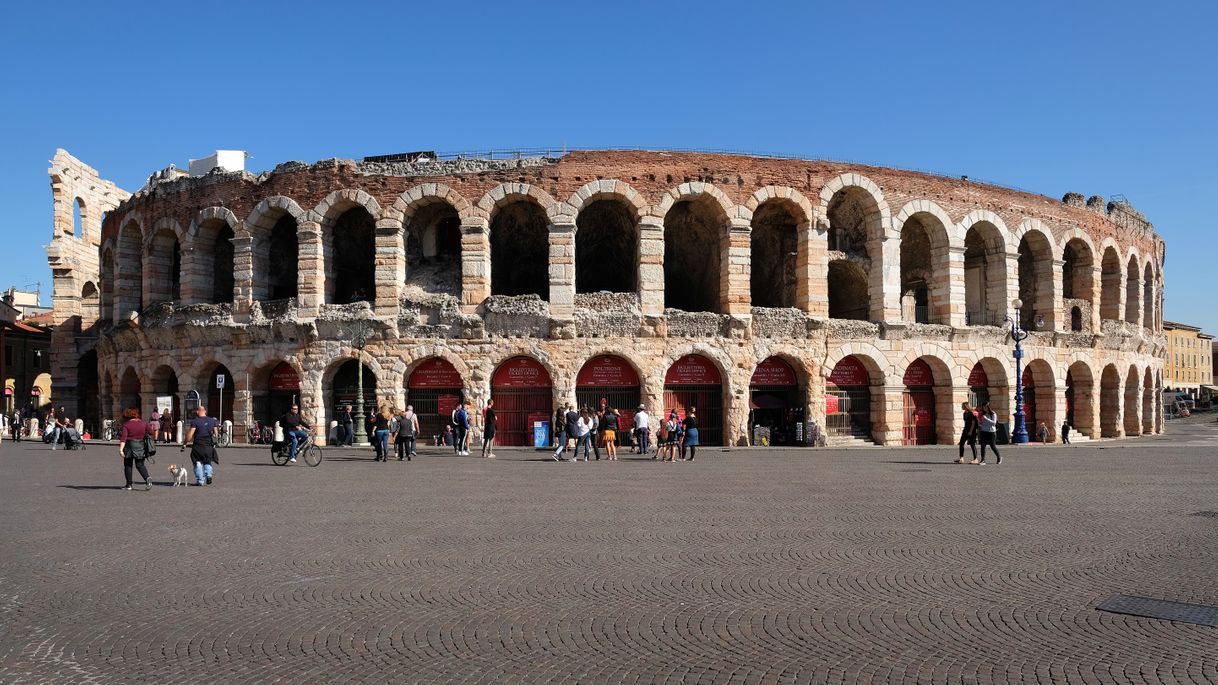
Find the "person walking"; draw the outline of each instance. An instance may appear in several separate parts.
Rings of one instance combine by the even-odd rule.
[[[978,417],[980,441],[980,462],[976,458],[970,463],[980,465],[985,465],[986,451],[987,446],[993,451],[996,458],[996,465],[1001,465],[1001,456],[996,446],[997,424],[997,415],[988,402],[982,406]]]
[[[389,451],[390,424],[393,418],[393,414],[387,405],[382,405],[379,412],[373,419],[374,425],[373,439],[376,446],[376,456],[374,461],[386,462],[388,457]]]
[[[23,426],[22,413],[20,409],[15,409],[12,415],[11,424],[12,438],[15,443],[21,443]]]
[[[416,456],[417,438],[420,429],[417,415],[415,413],[412,405],[407,405],[406,410],[399,415],[397,428],[395,432],[396,438],[398,461],[402,460],[404,454],[406,461],[411,461],[413,456]]]
[[[699,444],[699,423],[696,414],[696,407],[691,406],[687,412],[686,416],[682,424],[684,430],[683,441],[681,444],[682,460],[685,461],[685,452],[687,448],[689,453],[688,461],[694,462],[696,454],[696,449]]]
[[[589,408],[587,411],[590,421],[591,419],[590,443],[596,460],[600,461],[600,451],[598,441],[600,432],[601,420],[601,413]]]
[[[1062,423],[1061,430],[1061,435],[1063,444],[1070,444],[1069,437],[1070,431],[1071,433],[1071,428],[1067,421]]]
[[[150,478],[145,463],[147,456],[145,437],[149,435],[149,425],[141,419],[139,410],[133,406],[123,411],[123,423],[120,434],[119,451],[123,459],[125,482],[124,490],[132,491],[132,472],[133,466],[144,479],[144,491],[151,490]]]
[[[602,433],[602,439],[604,440],[607,456],[607,460],[618,460],[616,445],[616,436],[620,426],[618,411],[612,407],[608,407],[605,411]]]
[[[644,455],[648,454],[650,445],[650,418],[647,413],[644,405],[640,404],[637,409],[634,419],[634,424],[638,432],[638,441],[640,454]]]
[[[578,441],[579,435],[578,424],[580,416],[574,405],[569,404],[567,413],[565,414],[567,438],[574,450],[573,461],[578,458]]]
[[[1038,435],[1043,445],[1047,445],[1049,441],[1049,429],[1044,421],[1040,421],[1038,428]]]
[[[553,419],[553,425],[555,433],[555,437],[556,449],[552,456],[555,461],[566,461],[564,456],[567,442],[567,421],[563,406],[560,406],[555,412]]]
[[[978,421],[976,412],[968,402],[964,402],[960,405],[963,412],[963,417],[964,427],[958,445],[959,451],[959,455],[955,463],[964,464],[964,447],[967,443],[971,450],[974,464],[977,459],[977,429]]]
[[[191,422],[185,436],[185,442],[191,444],[191,458],[197,486],[209,485],[213,483],[214,472],[213,463],[218,461],[215,446],[215,439],[219,434],[220,424],[217,419],[207,416],[206,406],[201,405],[196,409],[197,415]]]
[[[575,434],[577,438],[573,461],[579,461],[580,450],[582,446],[584,456],[582,461],[586,462],[589,460],[590,452],[589,443],[592,436],[593,421],[590,416],[590,412],[586,408],[578,416],[575,426]]]
[[[173,420],[169,409],[165,408],[162,412],[159,418],[159,432],[161,441],[165,444],[169,444],[174,441]]]
[[[338,444],[341,446],[352,446],[354,435],[354,418],[351,405],[345,405],[337,418],[338,424]]]
[[[458,455],[463,456],[469,456],[470,426],[469,413],[470,403],[467,401],[458,406],[456,418],[457,446]]]
[[[488,399],[484,415],[483,441],[482,452],[482,458],[495,458],[493,451],[493,443],[496,431],[496,414],[494,408],[494,399]]]

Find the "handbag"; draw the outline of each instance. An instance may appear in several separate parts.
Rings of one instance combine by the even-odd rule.
[[[143,443],[145,455],[145,459],[150,460],[156,455],[156,442],[152,435],[146,433],[143,439]]]

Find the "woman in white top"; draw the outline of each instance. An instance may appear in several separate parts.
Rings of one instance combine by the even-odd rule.
[[[590,454],[590,443],[592,435],[593,421],[589,412],[585,409],[581,414],[576,424],[577,430],[576,436],[577,440],[573,461],[578,461],[581,447],[583,448],[584,456],[583,460],[586,462]]]
[[[986,464],[985,458],[987,445],[993,451],[996,458],[996,464],[1001,464],[1001,456],[996,447],[997,415],[987,402],[980,409],[978,418],[979,424],[979,433],[981,446],[980,453],[980,463],[974,459],[973,463],[982,465]]]

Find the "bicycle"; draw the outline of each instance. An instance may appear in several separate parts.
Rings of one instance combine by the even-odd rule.
[[[225,447],[232,444],[232,430],[226,430],[223,425],[221,425],[218,436],[216,440],[216,446]]]
[[[120,429],[114,426],[112,422],[103,427],[101,434],[101,439],[108,441],[116,440],[121,435]]]
[[[314,443],[314,435],[313,431],[307,431],[306,438],[298,447],[297,452],[310,467],[317,467],[321,462],[323,457],[321,448]],[[290,455],[290,441],[286,439],[283,443],[276,443],[272,450],[272,460],[274,464],[282,466],[289,463]]]
[[[264,425],[261,421],[256,421],[255,423],[248,425],[246,435],[248,444],[264,444],[269,445],[273,443],[273,435],[274,431],[272,427]]]

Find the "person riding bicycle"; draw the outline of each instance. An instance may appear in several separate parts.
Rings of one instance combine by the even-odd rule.
[[[298,406],[294,404],[279,420],[280,425],[284,432],[285,439],[289,441],[289,463],[295,463],[298,446],[302,440],[307,439],[308,435],[305,429],[312,429],[311,425],[300,415]]]

